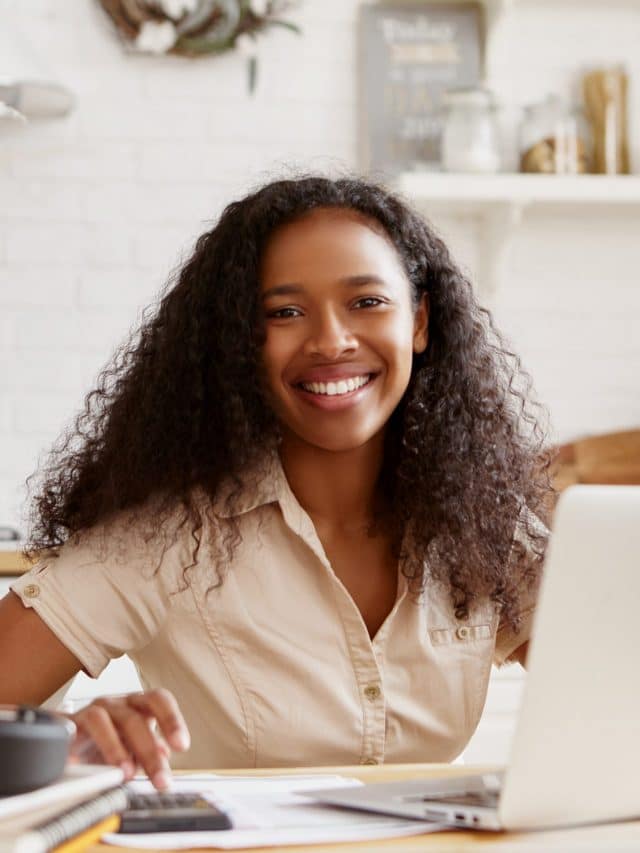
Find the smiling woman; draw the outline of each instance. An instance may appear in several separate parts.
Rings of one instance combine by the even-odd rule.
[[[111,658],[126,652],[135,661],[146,689],[142,694],[98,700],[74,716],[83,750],[132,772],[139,762],[158,787],[166,786],[171,749],[192,751],[172,758],[174,766],[238,767],[451,760],[464,748],[482,712],[491,660],[523,659],[546,540],[543,518],[550,487],[541,451],[545,437],[527,393],[528,381],[433,229],[391,192],[360,180],[309,177],[275,182],[228,206],[163,295],[159,308],[102,374],[73,433],[62,438],[36,482],[31,547],[41,559],[0,605],[0,701],[42,701],[80,667],[95,677]]]

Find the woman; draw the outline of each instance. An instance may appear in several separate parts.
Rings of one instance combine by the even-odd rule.
[[[73,718],[102,760],[123,766],[128,777],[139,763],[159,789],[168,784],[170,750],[189,751],[173,759],[176,766],[227,767],[451,760],[461,751],[478,723],[492,662],[523,660],[547,532],[540,523],[550,489],[541,453],[544,437],[527,399],[518,360],[507,350],[441,241],[421,218],[386,190],[359,180],[313,177],[275,182],[227,208],[214,228],[203,236],[155,313],[105,371],[71,432],[55,448],[35,498],[31,548],[41,559],[0,605],[0,702],[41,702],[81,668],[96,677],[111,658],[127,652],[139,667],[144,693],[95,701]]]

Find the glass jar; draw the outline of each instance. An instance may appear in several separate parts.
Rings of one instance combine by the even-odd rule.
[[[499,171],[501,162],[499,135],[495,114],[495,106],[492,94],[488,90],[479,88],[450,89],[443,95],[443,104],[445,111],[441,152],[442,168],[448,172],[479,173],[494,173]]]
[[[520,130],[520,172],[562,174],[576,174],[589,172],[589,137],[587,124],[580,108],[576,105],[568,106],[557,96],[548,96],[544,101],[525,107],[524,114]]]

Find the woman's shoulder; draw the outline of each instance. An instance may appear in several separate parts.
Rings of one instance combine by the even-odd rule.
[[[72,570],[92,567],[105,573],[116,575],[126,572],[129,577],[134,573],[147,578],[170,572],[174,565],[182,562],[187,551],[190,527],[187,508],[176,501],[161,497],[156,495],[136,505],[110,512],[91,526],[71,533],[65,542],[58,547],[38,554],[38,563],[46,563],[54,570]]]
[[[110,512],[93,525],[71,533],[66,541],[58,547],[38,554],[38,561],[60,566],[82,566],[90,564],[115,574],[125,570],[129,576],[133,571],[145,577],[183,575],[185,567],[194,567],[218,552],[220,543],[229,539],[229,524],[242,525],[242,516],[255,507],[278,499],[281,485],[278,465],[272,457],[266,457],[239,475],[225,478],[213,495],[202,486],[194,487],[184,498],[155,494],[135,505]]]

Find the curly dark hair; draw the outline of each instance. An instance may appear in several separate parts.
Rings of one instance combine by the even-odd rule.
[[[71,429],[58,440],[40,473],[33,502],[29,554],[45,549],[54,554],[68,538],[118,513],[157,499],[160,512],[181,507],[181,524],[190,524],[195,564],[204,522],[202,501],[193,496],[218,497],[224,482],[236,482],[264,454],[265,446],[277,446],[279,427],[259,380],[263,327],[259,297],[260,259],[274,230],[319,208],[348,209],[383,231],[398,252],[412,287],[415,305],[426,292],[430,308],[427,351],[415,357],[409,387],[388,425],[381,482],[389,512],[386,522],[396,544],[410,539],[412,560],[403,554],[403,571],[419,589],[430,579],[447,585],[457,617],[463,618],[475,601],[489,597],[501,608],[503,621],[517,628],[519,603],[524,590],[538,579],[547,537],[537,518],[547,519],[550,490],[542,410],[531,397],[531,381],[495,327],[489,312],[479,306],[469,283],[434,230],[400,198],[383,187],[358,178],[306,177],[274,181],[226,208],[215,226],[198,238],[190,258],[168,284],[157,307],[102,372]]]

